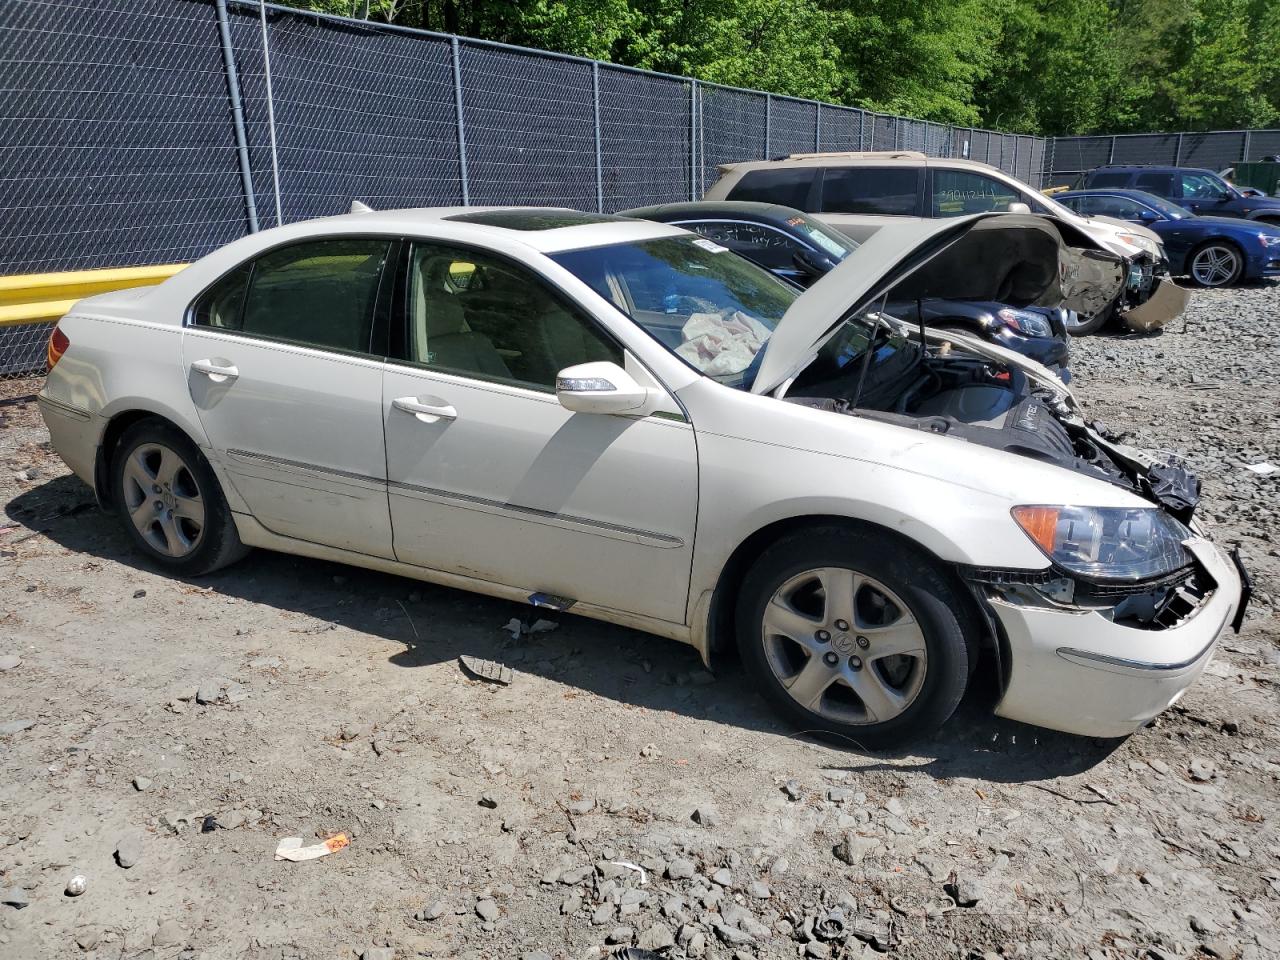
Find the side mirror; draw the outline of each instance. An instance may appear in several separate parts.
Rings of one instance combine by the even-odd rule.
[[[1138,211],[1137,216],[1137,220],[1144,222],[1156,222],[1159,218],[1158,214],[1154,211],[1145,208]]]
[[[1031,207],[1027,204],[1023,202],[1013,202],[1008,205],[1007,212],[1015,214],[1022,214],[1024,215],[1032,213]]]
[[[650,391],[641,385],[620,366],[612,362],[598,361],[571,366],[560,371],[556,378],[556,397],[564,408],[574,412],[600,414],[630,414],[641,415],[648,412],[651,400]]]
[[[793,261],[796,267],[807,276],[815,280],[829,272],[832,266],[830,262],[821,257],[810,249],[800,248],[793,253]]]

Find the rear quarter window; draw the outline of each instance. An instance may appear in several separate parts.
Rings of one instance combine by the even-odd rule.
[[[727,199],[735,201],[750,201],[777,204],[804,210],[808,210],[810,190],[817,168],[807,167],[803,168],[757,170],[746,173],[729,194]]]
[[[863,167],[825,169],[823,178],[821,210],[828,213],[913,216],[918,214],[921,177],[921,169],[909,167],[885,168]]]

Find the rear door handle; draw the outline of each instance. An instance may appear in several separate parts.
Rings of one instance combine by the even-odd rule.
[[[236,366],[228,362],[211,359],[193,361],[190,368],[205,375],[215,382],[221,382],[238,378],[238,370]]]
[[[430,397],[425,400],[412,396],[393,399],[392,405],[395,409],[412,414],[422,422],[433,423],[442,420],[454,420],[458,416],[455,408],[439,398]]]

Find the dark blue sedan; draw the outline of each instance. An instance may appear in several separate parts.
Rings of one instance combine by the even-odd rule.
[[[1185,275],[1202,287],[1216,287],[1280,276],[1280,228],[1255,221],[1224,217],[1194,216],[1187,209],[1144,191],[1121,189],[1072,190],[1057,194],[1053,198],[1083,215],[1109,217],[1142,224],[1156,232],[1163,240],[1172,275]]]

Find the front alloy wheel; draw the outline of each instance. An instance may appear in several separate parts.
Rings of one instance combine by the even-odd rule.
[[[1238,250],[1226,244],[1210,243],[1197,250],[1193,255],[1190,266],[1190,273],[1193,280],[1202,287],[1217,287],[1229,285],[1237,281],[1242,270],[1242,257]]]
[[[791,577],[775,592],[763,614],[762,635],[770,668],[790,696],[804,708],[837,723],[859,725],[881,723],[900,716],[918,697],[928,668],[928,656],[923,631],[902,600],[880,581],[844,567],[823,567]]]
[[[798,728],[863,748],[893,747],[933,731],[951,716],[964,693],[975,654],[976,631],[961,590],[950,573],[929,555],[885,530],[851,521],[842,525],[807,528],[785,535],[765,550],[747,572],[739,591],[735,616],[741,660],[762,694]]]

